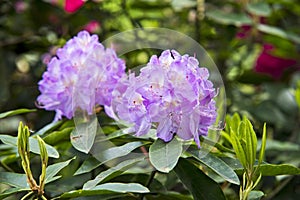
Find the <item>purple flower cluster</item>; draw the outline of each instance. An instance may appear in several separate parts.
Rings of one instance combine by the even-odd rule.
[[[132,124],[135,132],[137,136],[147,134],[152,126],[156,126],[157,132],[157,137],[167,142],[171,140],[176,135],[185,140],[194,139],[198,146],[200,147],[199,135],[207,135],[209,127],[215,122],[217,114],[215,103],[213,99],[216,95],[216,91],[211,81],[208,80],[209,76],[209,71],[205,68],[199,68],[199,64],[196,58],[185,55],[181,56],[178,52],[167,50],[162,52],[161,57],[152,56],[146,67],[142,68],[139,75],[130,74],[128,79],[122,79],[118,84],[113,92],[113,102],[111,106],[106,106],[106,111],[109,116],[119,119]]]
[[[126,76],[125,71],[125,65],[124,61],[118,58],[114,50],[110,49],[105,49],[102,44],[98,42],[98,37],[95,35],[91,35],[86,31],[80,31],[78,35],[71,39],[61,48],[57,50],[57,56],[52,58],[47,67],[47,71],[43,75],[43,79],[38,83],[41,94],[37,99],[39,106],[48,110],[56,110],[56,115],[55,120],[59,120],[63,115],[70,119],[73,117],[76,109],[81,109],[85,111],[89,114],[92,114],[96,104],[107,106],[110,106],[112,96],[112,92],[121,77]]]

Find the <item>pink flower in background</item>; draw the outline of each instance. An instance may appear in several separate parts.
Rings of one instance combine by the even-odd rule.
[[[279,57],[275,55],[274,54],[275,47],[271,44],[265,44],[264,43],[262,52],[259,55],[256,61],[254,69],[256,72],[269,75],[276,79],[279,79],[287,68],[294,66],[297,62],[295,59],[289,58]],[[242,25],[238,32],[236,33],[236,37],[239,39],[245,40],[251,36],[253,28],[252,25],[244,24],[246,25]],[[259,20],[261,24],[266,24],[266,18],[260,16]]]
[[[85,2],[84,0],[65,0],[64,10],[67,12],[72,13],[76,12],[78,10],[82,7]]]
[[[83,27],[83,30],[85,30],[91,33],[95,33],[99,32],[100,28],[100,24],[99,22],[95,20],[91,20],[90,22]]]
[[[20,0],[16,2],[14,6],[15,6],[15,9],[17,13],[23,13],[28,7],[28,6],[27,2],[25,2]]]
[[[272,51],[276,49],[270,44],[264,44],[263,46],[263,50],[262,52],[257,59],[255,69],[256,72],[267,74],[271,75],[273,78],[278,79],[282,76],[283,72],[288,68],[296,64],[297,62],[295,59],[283,58],[272,55]]]
[[[248,37],[252,29],[252,26],[250,25],[244,25],[242,26],[241,26],[240,30],[237,32],[236,37],[240,39],[243,39]]]

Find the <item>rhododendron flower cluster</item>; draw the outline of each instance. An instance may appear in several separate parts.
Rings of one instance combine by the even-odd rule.
[[[159,57],[153,55],[147,65],[141,69],[138,76],[132,73],[128,77],[125,73],[125,64],[112,49],[105,49],[96,35],[91,35],[86,31],[80,31],[78,35],[67,42],[64,47],[57,50],[57,57],[52,58],[48,64],[47,71],[43,74],[43,78],[39,83],[39,89],[41,93],[37,100],[40,106],[48,110],[56,110],[56,121],[64,116],[70,119],[74,116],[74,112],[78,109],[84,110],[89,114],[93,113],[96,105],[104,105],[107,115],[117,120],[122,120],[131,125],[136,136],[146,135],[153,126],[156,130],[157,137],[167,142],[172,140],[175,135],[185,140],[195,139],[196,144],[200,147],[199,135],[207,135],[209,127],[216,123],[217,111],[214,99],[217,92],[209,78],[208,68],[200,67],[197,59],[188,55],[181,55],[175,50],[165,50]]]
[[[39,105],[47,110],[52,110],[56,111],[56,115],[55,120],[61,119],[62,116],[66,116],[69,119],[73,117],[76,109],[81,109],[85,111],[89,114],[92,114],[96,104],[109,106],[112,98],[112,91],[121,77],[125,75],[125,65],[124,61],[118,58],[114,50],[110,49],[105,49],[102,44],[98,42],[98,35],[91,35],[86,31],[80,31],[78,35],[68,41],[65,46],[57,50],[57,56],[52,58],[47,67],[47,71],[43,74],[43,78],[39,83],[39,89],[41,93],[37,100]]]
[[[209,127],[215,122],[217,114],[215,102],[213,99],[216,95],[216,91],[211,81],[208,80],[209,76],[209,71],[205,68],[200,68],[196,58],[185,55],[182,56],[174,50],[167,50],[162,52],[161,57],[152,56],[149,63],[143,68],[138,76],[134,76],[134,74],[130,74],[128,80],[120,81],[113,95],[114,97],[112,106],[105,108],[109,116],[116,118],[117,115],[121,120],[134,124],[133,128],[137,136],[147,134],[152,126],[156,126],[157,132],[157,137],[167,142],[171,140],[175,134],[179,137],[185,140],[194,139],[198,146],[200,147],[199,135],[207,135]]]

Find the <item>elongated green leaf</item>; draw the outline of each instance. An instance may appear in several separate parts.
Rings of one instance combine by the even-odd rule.
[[[300,37],[295,34],[287,32],[281,29],[276,27],[263,24],[259,24],[257,27],[258,30],[265,33],[280,37],[297,43],[299,44],[300,42]]]
[[[11,135],[0,135],[0,140],[4,143],[11,146],[17,147],[17,137],[9,136]],[[30,137],[29,139],[30,151],[37,154],[41,154],[40,153],[39,145],[37,139]],[[46,143],[46,147],[48,154],[48,156],[54,158],[58,158],[59,156],[59,154],[55,148],[47,144]]]
[[[79,122],[76,124],[76,128],[72,131],[70,136],[73,147],[80,151],[85,153],[87,154],[91,149],[94,143],[95,138],[99,124],[98,126],[98,122],[97,119],[94,115],[90,121],[83,122]]]
[[[241,119],[238,113],[234,113],[230,120],[230,124],[229,125],[233,131],[235,133],[239,132],[238,131],[238,128],[241,122]]]
[[[46,168],[46,174],[45,183],[48,183],[53,181],[57,179],[59,177],[55,177],[56,174],[61,170],[67,166],[68,166],[71,161],[75,159],[75,157],[66,161],[57,163],[50,165]]]
[[[121,193],[129,193],[127,192],[134,193],[146,193],[150,192],[149,189],[142,185],[137,183],[107,183],[99,185],[98,185],[91,190],[106,190]]]
[[[268,176],[287,175],[299,175],[300,173],[300,169],[293,165],[287,164],[277,164],[279,165],[273,164],[261,164],[259,170],[259,171],[262,175],[263,176]],[[241,167],[237,164],[233,164],[236,162],[230,159],[228,163],[228,160],[225,162],[229,165],[235,170],[237,174],[242,175],[243,173],[243,168],[239,168]],[[259,165],[254,165],[257,166]]]
[[[90,158],[83,163],[80,167],[75,173],[75,175],[83,174],[84,173],[89,172],[92,170],[105,163],[116,158],[124,156],[128,154],[135,149],[139,147],[144,145],[143,143],[139,142],[131,142],[120,146],[110,148],[102,152],[97,155],[97,158]]]
[[[259,170],[262,174],[264,176],[268,176],[285,175],[299,175],[300,173],[300,169],[295,166],[288,164],[278,164],[280,165],[272,164],[261,164]]]
[[[227,25],[232,25],[239,26],[243,25],[250,24],[252,23],[251,19],[245,14],[247,13],[226,13],[220,10],[209,10],[211,11],[207,11],[206,14],[209,18],[219,23]]]
[[[237,157],[243,166],[246,168],[247,163],[246,158],[246,156],[243,148],[239,140],[236,135],[232,134],[231,137],[232,145],[235,151]]]
[[[173,138],[173,140],[167,143],[166,143],[159,139],[154,142],[150,147],[149,151],[149,155],[150,161],[152,164],[158,171],[167,173],[169,172],[175,167],[182,152],[182,144],[175,138]]]
[[[62,121],[55,121],[57,122],[53,122],[49,124],[48,124],[39,130],[40,131],[35,132],[36,135],[44,135],[46,133],[56,129],[57,128],[64,122]]]
[[[119,198],[127,196],[127,194],[122,194],[115,192],[104,190],[83,190],[79,189],[81,190],[76,190],[67,192],[61,195],[60,198],[63,199],[67,199],[79,197],[95,196],[95,198],[103,200],[111,199],[115,198]]]
[[[251,167],[253,166],[256,159],[257,141],[256,133],[254,132],[253,127],[250,121],[246,118],[245,117],[244,123],[245,121],[246,136],[245,134],[246,140],[246,155],[248,163],[250,166]]]
[[[28,191],[31,189],[27,188],[28,189],[20,188],[11,188],[9,189],[8,189],[4,191],[0,194],[0,200],[4,199],[9,196],[13,194],[15,194],[21,192]]]
[[[95,179],[89,181],[84,184],[83,189],[86,190],[94,188],[97,184],[101,183],[102,181],[110,179],[122,173],[133,165],[142,160],[144,160],[144,157],[140,157],[142,158],[130,159],[132,160],[126,160],[122,162],[116,166],[108,169],[108,170],[102,172],[98,175],[95,178]]]
[[[149,189],[137,183],[127,183],[129,184],[123,183],[104,183],[106,184],[99,185],[94,188],[91,190],[78,190],[72,191],[65,193],[60,197],[63,198],[71,198],[83,196],[91,196],[100,195],[102,196],[97,196],[97,198],[102,200],[103,199],[115,197],[121,197],[125,195],[120,195],[120,193],[146,193],[150,192]]]
[[[264,195],[264,194],[262,191],[258,191],[254,190],[249,193],[248,200],[260,200]]]
[[[261,145],[259,156],[259,162],[258,160],[259,166],[262,162],[264,157],[266,146],[266,123],[264,123],[263,130],[262,140]]]
[[[174,169],[174,170],[179,178],[182,182],[187,188],[193,196],[195,200],[225,200],[225,197],[219,185],[206,175],[199,169],[194,165],[189,162],[188,160],[182,158],[180,159],[179,159],[178,163]]]
[[[74,175],[78,175],[89,172],[98,167],[102,164],[100,161],[93,157],[88,157],[90,158],[86,159],[76,172],[75,171]]]
[[[300,150],[300,146],[298,144],[290,142],[274,140],[270,139],[268,139],[268,142],[266,144],[265,151],[286,151],[284,152],[293,151],[298,151]],[[261,142],[263,141],[259,141],[259,144],[262,145]]]
[[[42,139],[49,144],[55,145],[56,144],[60,142],[66,140],[64,141],[69,140],[70,136],[70,133],[73,131],[74,127],[69,127],[62,130],[56,131],[55,131],[51,133]]]
[[[111,148],[108,149],[104,151],[97,155],[97,159],[103,163],[104,163],[110,160],[127,155],[135,149],[141,146],[143,146],[143,143],[136,141],[137,142],[132,142],[124,144],[124,145]]]
[[[300,108],[300,84],[298,84],[298,86],[296,90],[295,91],[295,95],[294,93],[296,101],[296,102],[298,106],[299,110]]]
[[[27,113],[31,112],[35,112],[37,110],[35,109],[18,109],[16,110],[8,111],[0,114],[0,119],[16,115]]]
[[[210,153],[205,156],[206,157],[199,156],[199,151],[198,151],[192,150],[194,151],[190,151],[191,155],[204,164],[219,175],[226,180],[234,184],[239,185],[240,183],[239,179],[237,175],[232,168],[227,165],[224,161]]]
[[[29,188],[29,185],[27,183],[27,179],[25,174],[14,173],[10,172],[0,172],[0,183],[2,183],[15,187],[25,189]]]
[[[255,15],[260,16],[266,17],[270,15],[271,13],[271,9],[269,5],[265,2],[254,2],[256,3],[251,3],[247,4],[247,7],[246,7],[249,12]]]
[[[34,152],[32,153],[40,154],[40,151],[38,142],[36,138],[34,138],[30,137],[29,140],[30,147],[30,151]],[[59,158],[59,154],[57,150],[53,147],[47,144],[46,145],[46,149],[48,153],[48,156],[54,158]]]

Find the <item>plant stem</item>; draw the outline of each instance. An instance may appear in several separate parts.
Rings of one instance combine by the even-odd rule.
[[[31,195],[35,192],[31,191],[29,192],[21,198],[21,200],[25,200],[31,196]]]

